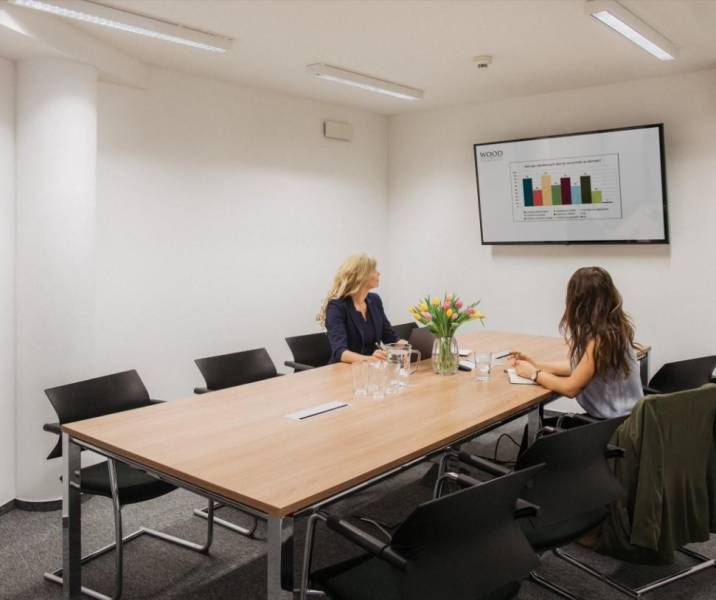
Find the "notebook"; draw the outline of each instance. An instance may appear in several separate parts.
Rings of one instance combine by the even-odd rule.
[[[511,384],[525,384],[538,385],[530,379],[519,376],[516,372],[514,368],[509,368],[504,370],[507,374]]]

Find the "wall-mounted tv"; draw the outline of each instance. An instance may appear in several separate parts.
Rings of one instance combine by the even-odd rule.
[[[668,243],[668,232],[664,154],[663,123],[607,130],[475,144],[474,148],[482,244]]]

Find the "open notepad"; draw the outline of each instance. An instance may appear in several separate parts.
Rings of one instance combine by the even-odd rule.
[[[527,378],[522,377],[517,374],[514,368],[509,368],[504,370],[507,374],[511,384],[524,384],[537,385],[533,381]]]

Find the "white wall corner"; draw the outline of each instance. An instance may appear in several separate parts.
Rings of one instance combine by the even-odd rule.
[[[26,38],[37,44],[37,52],[41,55],[58,53],[67,59],[94,66],[98,70],[101,80],[141,88],[147,88],[149,78],[149,66],[101,42],[97,39],[59,18],[4,4],[0,9],[0,26]]]

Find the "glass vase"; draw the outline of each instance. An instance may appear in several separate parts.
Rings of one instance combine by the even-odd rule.
[[[456,373],[458,369],[459,355],[459,350],[457,340],[453,337],[444,337],[438,338],[436,337],[433,344],[432,357],[432,367],[434,372],[441,375],[450,375]]]

